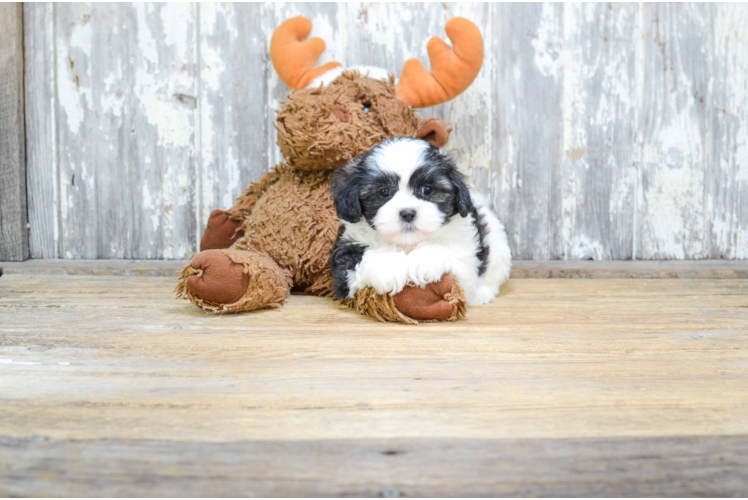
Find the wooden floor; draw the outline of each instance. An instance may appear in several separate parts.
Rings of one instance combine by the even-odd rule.
[[[744,496],[748,494],[748,279],[511,279],[491,306],[469,309],[469,318],[455,323],[412,326],[376,323],[323,298],[293,295],[282,310],[214,317],[172,297],[173,277],[7,273],[0,280],[0,496],[322,496],[484,496],[491,495],[618,496]]]

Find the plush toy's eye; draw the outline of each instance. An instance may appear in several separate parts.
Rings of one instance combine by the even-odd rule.
[[[364,104],[363,102],[363,111],[368,112],[370,111],[371,105],[369,102],[365,102]]]
[[[380,190],[380,195],[383,197],[388,197],[389,195],[389,190],[386,188]]]
[[[432,187],[430,186],[423,186],[421,189],[421,193],[423,196],[427,196],[431,194],[432,192]]]

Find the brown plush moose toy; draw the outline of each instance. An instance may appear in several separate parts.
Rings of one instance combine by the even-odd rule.
[[[452,18],[445,27],[454,47],[433,36],[428,45],[432,71],[428,72],[416,58],[405,63],[398,84],[384,69],[362,66],[345,69],[336,61],[314,68],[326,45],[319,37],[304,41],[311,31],[311,22],[302,16],[286,20],[274,33],[271,42],[271,60],[281,79],[293,90],[277,115],[278,145],[285,160],[244,191],[233,207],[226,211],[216,210],[211,214],[198,252],[182,270],[175,293],[210,312],[235,312],[280,307],[294,286],[316,295],[333,296],[334,286],[331,276],[330,253],[340,227],[328,186],[333,171],[382,141],[395,136],[419,137],[441,148],[447,142],[450,130],[439,118],[419,118],[413,109],[449,101],[466,89],[477,76],[483,61],[483,40],[474,24],[463,18]],[[410,285],[394,296],[380,294],[367,287],[345,303],[362,313],[384,321],[397,321],[410,324],[432,320],[453,320],[466,311],[462,290],[454,277],[445,274],[440,281],[421,288]]]

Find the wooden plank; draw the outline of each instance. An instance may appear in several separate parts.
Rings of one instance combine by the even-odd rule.
[[[489,181],[491,200],[506,227],[513,256],[518,259],[554,259],[550,234],[551,216],[548,207],[557,205],[553,186],[558,186],[563,144],[562,93],[563,69],[562,44],[562,6],[558,4],[491,4],[494,32],[491,51],[497,55],[493,65],[492,132],[494,139],[492,170]]]
[[[196,72],[194,7],[189,5],[128,5],[124,4],[94,5],[68,4],[57,8],[57,80],[60,110],[59,117],[61,196],[61,255],[65,258],[184,258],[196,249],[195,182],[195,132]]]
[[[748,278],[748,260],[704,260],[692,261],[514,261],[510,278],[563,278],[652,279],[672,278],[693,279]]]
[[[101,170],[102,176],[109,175],[115,159],[111,159],[108,166],[105,150],[112,146],[121,151],[124,146],[111,137],[106,145],[98,136],[102,120],[106,124],[113,114],[112,110],[99,121],[93,99],[94,86],[97,93],[103,90],[92,78],[92,66],[97,57],[101,57],[105,65],[114,63],[117,47],[111,48],[98,37],[94,44],[94,33],[111,32],[114,28],[111,22],[104,24],[97,14],[102,9],[115,9],[110,6],[93,6],[81,4],[68,4],[55,6],[55,44],[56,48],[55,69],[57,93],[59,100],[55,118],[58,128],[60,192],[60,256],[64,258],[98,258],[97,235],[100,226],[96,187],[96,170]],[[129,163],[125,162],[110,174],[117,175],[121,168],[127,168]],[[122,184],[122,192],[129,189],[128,184]],[[118,195],[119,205],[124,208]],[[98,152],[99,147],[105,151]]]
[[[376,323],[325,298],[293,295],[283,309],[214,317],[172,297],[173,278],[153,277],[17,275],[0,277],[0,364],[5,382],[0,401],[0,494],[8,496],[45,494],[148,496],[169,494],[364,495],[398,492],[407,496],[462,495],[726,495],[744,491],[746,484],[748,372],[745,362],[748,346],[748,280],[641,280],[509,280],[494,303],[470,310],[467,320],[412,326]]]
[[[50,3],[24,3],[24,70],[26,117],[26,151],[30,257],[39,259],[59,258],[59,175],[56,133],[56,114],[54,5]]]
[[[635,191],[638,159],[635,146],[636,73],[637,4],[592,4],[568,4],[564,6],[565,36],[563,86],[564,105],[563,154],[559,184],[555,185],[550,224],[554,246],[553,258],[607,260],[632,259]]]
[[[693,279],[748,279],[748,260],[653,261],[586,261],[514,261],[510,278],[612,278],[653,279],[670,278]],[[154,260],[60,260],[35,259],[22,262],[0,262],[0,267],[7,275],[16,274],[30,275],[35,274],[93,275],[134,276],[178,276],[179,270],[188,262],[184,260],[158,261]]]
[[[0,269],[5,275],[20,274],[24,275],[43,274],[115,276],[166,276],[174,278],[178,277],[180,269],[189,261],[185,260],[170,260],[166,261],[150,260],[114,260],[98,259],[82,260],[60,259],[32,259],[22,262],[0,262]]]
[[[744,28],[748,23],[748,5],[743,4],[714,4],[710,6],[713,18],[714,41],[712,62],[713,66],[711,120],[713,135],[712,153],[709,168],[708,196],[711,219],[712,258],[724,258],[743,259],[748,258],[748,95],[746,91],[748,84],[748,38]]]
[[[21,261],[29,257],[28,243],[26,185],[25,136],[24,119],[24,68],[23,45],[23,8],[21,3],[5,3],[0,6],[0,260],[8,260]]]
[[[442,117],[456,128],[447,150],[470,175],[477,191],[486,192],[507,226],[516,259],[748,258],[748,214],[745,137],[745,40],[741,32],[746,6],[615,5],[355,4],[336,3],[268,5],[26,5],[26,95],[30,254],[41,258],[185,258],[195,249],[210,209],[226,207],[242,188],[280,160],[273,123],[276,108],[288,92],[269,64],[267,50],[273,30],[284,20],[299,13],[308,16],[329,47],[320,60],[381,65],[397,74],[409,56],[427,61],[425,45],[430,35],[442,36],[445,20],[457,15],[468,17],[483,31],[487,50],[483,70],[469,90],[450,103],[420,111]]]
[[[698,259],[710,256],[711,232],[706,200],[707,171],[711,160],[710,145],[712,124],[709,119],[709,83],[711,76],[709,47],[711,18],[709,6],[704,4],[646,4],[641,7],[642,24],[641,109],[639,121],[641,166],[639,174],[637,219],[639,235],[634,257],[646,259]]]
[[[697,288],[688,280],[510,280],[494,304],[470,310],[468,318],[455,324],[439,323],[420,328],[374,322],[321,297],[293,296],[282,309],[241,315],[212,316],[171,297],[171,278],[91,276],[3,276],[0,303],[0,352],[6,385],[0,400],[0,435],[11,437],[45,436],[56,439],[94,439],[208,441],[446,437],[477,439],[613,437],[748,434],[746,374],[748,284],[747,280],[701,280]]]
[[[705,437],[681,436],[664,438],[531,440],[511,439],[494,441],[426,438],[361,440],[198,442],[101,440],[73,442],[67,440],[32,438],[0,438],[0,459],[12,457],[4,473],[0,472],[0,494],[7,496],[133,497],[156,496],[361,497],[558,497],[740,497],[748,487],[746,465],[748,438],[744,435]]]
[[[210,211],[233,207],[235,198],[254,181],[258,180],[268,167],[268,141],[270,133],[267,129],[268,102],[266,69],[269,62],[269,40],[265,39],[262,22],[263,8],[261,4],[199,4],[200,22],[200,186],[199,202],[197,208],[198,238],[202,236]]]

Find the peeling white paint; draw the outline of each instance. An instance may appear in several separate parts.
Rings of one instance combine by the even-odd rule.
[[[133,4],[137,18],[136,27],[137,25],[137,46],[141,57],[147,62],[158,67],[159,59],[158,52],[155,39],[151,32],[148,21],[153,5],[144,3],[142,4]]]
[[[596,260],[603,260],[606,258],[605,251],[602,244],[598,241],[592,240],[583,235],[581,235],[574,239],[570,252],[570,255],[566,258],[580,260],[587,260],[591,259]]]
[[[319,63],[335,60],[345,64],[378,64],[398,75],[404,60],[414,56],[428,64],[426,45],[431,35],[445,38],[443,23],[456,14],[472,19],[481,27],[486,45],[485,65],[472,87],[452,102],[419,111],[423,116],[438,115],[455,127],[447,150],[512,223],[513,242],[523,255],[606,259],[623,231],[631,231],[637,258],[695,258],[721,255],[748,259],[748,98],[745,93],[748,72],[747,5],[685,5],[679,7],[640,5],[530,5],[523,7],[475,4],[268,4],[261,7],[261,30],[238,25],[236,13],[254,6],[219,4],[135,4],[121,7],[128,15],[116,20],[105,7],[67,4],[56,5],[57,22],[50,22],[44,37],[58,36],[49,67],[37,74],[53,75],[56,119],[51,121],[52,136],[65,138],[59,146],[60,173],[51,177],[59,222],[49,228],[63,258],[81,258],[106,248],[114,255],[133,254],[123,244],[137,246],[145,257],[181,258],[195,249],[195,234],[212,209],[228,207],[247,182],[244,169],[249,162],[235,137],[252,137],[268,151],[266,169],[281,161],[272,124],[274,113],[257,116],[265,124],[245,131],[233,124],[240,109],[227,91],[237,78],[254,78],[265,83],[267,109],[277,109],[287,90],[269,63],[266,51],[275,26],[293,15],[306,14],[328,46]],[[89,222],[82,210],[111,208],[97,189],[125,170],[117,161],[126,161],[139,183],[131,188],[133,214],[121,214],[142,224],[120,242],[96,240],[95,228],[101,221]],[[226,61],[231,47],[242,43],[262,53],[268,63],[261,74],[240,74]],[[119,42],[108,51],[98,47],[109,30]],[[196,180],[193,166],[199,146],[202,175]],[[549,256],[544,238],[552,232],[557,241]],[[503,31],[525,22],[527,29],[508,36]],[[561,117],[548,96],[560,96]],[[498,19],[506,12],[516,12],[517,19]],[[589,200],[593,200],[602,213],[591,213]],[[112,61],[103,67],[96,59],[105,56]],[[594,196],[609,191],[608,201]]]
[[[68,128],[74,133],[78,133],[85,116],[84,110],[92,107],[92,89],[85,84],[90,81],[90,69],[89,60],[91,51],[92,35],[90,23],[82,26],[76,25],[68,45],[59,44],[57,52],[58,72],[58,94],[59,104],[66,117]]]
[[[141,109],[141,114],[154,128],[158,136],[158,145],[165,147],[184,147],[191,146],[193,131],[189,125],[193,112],[175,99],[174,95],[180,87],[171,82],[164,82],[153,75],[150,71],[139,68],[136,72],[135,85],[135,95]]]
[[[87,21],[82,23],[76,23],[75,28],[74,28],[70,37],[69,45],[82,51],[86,56],[90,58],[92,54],[92,44],[93,32],[91,24]]]
[[[561,34],[559,19],[557,17],[555,8],[552,3],[544,3],[542,9],[541,20],[536,34],[531,35],[533,39],[532,45],[535,50],[535,64],[543,75],[555,78],[559,78],[559,72],[561,64],[561,52],[560,48]]]
[[[684,259],[701,257],[705,249],[703,241],[697,238],[692,238],[692,235],[704,234],[704,220],[702,210],[704,173],[689,168],[667,169],[656,169],[646,192],[647,216],[645,223],[649,229],[648,233],[657,236],[651,243],[657,255],[666,258]]]
[[[188,3],[166,3],[160,6],[160,15],[162,30],[162,39],[165,44],[172,47],[176,52],[177,60],[186,61],[191,54],[191,45],[193,41],[191,36],[193,15],[192,6]]]

